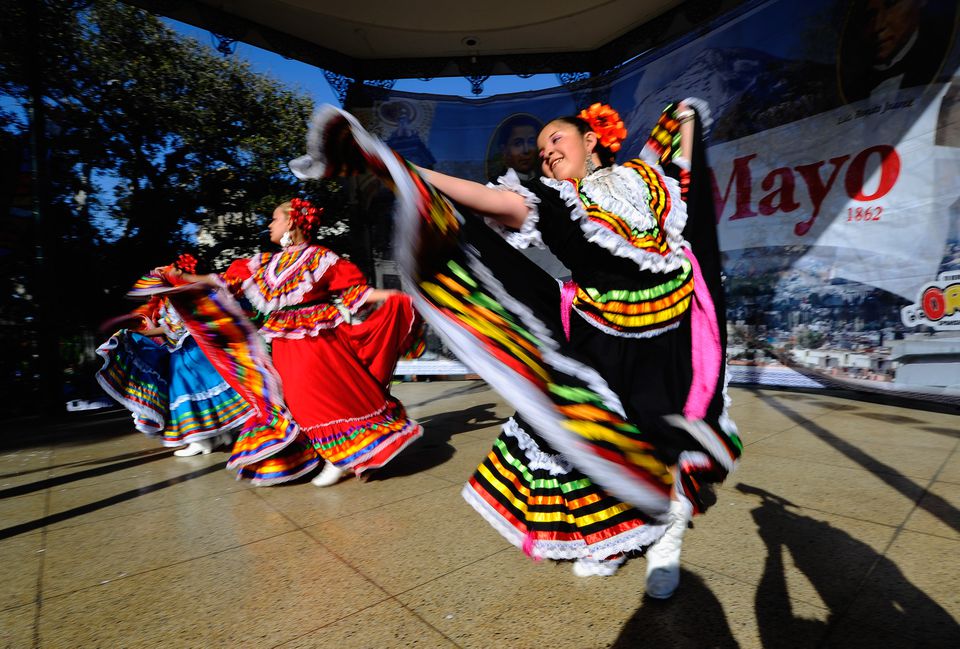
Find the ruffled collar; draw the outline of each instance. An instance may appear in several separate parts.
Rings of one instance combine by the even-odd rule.
[[[162,304],[159,309],[158,314],[159,325],[165,332],[168,343],[174,350],[178,349],[183,345],[184,341],[190,334],[179,314],[168,299],[164,299]]]
[[[648,188],[635,171],[618,165],[599,169],[579,181],[579,192],[604,211],[618,216],[630,225],[633,230],[638,231],[647,230],[657,226],[657,222],[649,209],[650,197]]]
[[[542,177],[541,182],[557,191],[569,209],[569,217],[578,223],[587,240],[597,244],[618,256],[633,260],[642,271],[667,272],[679,268],[686,257],[682,250],[687,244],[682,234],[687,219],[686,204],[682,201],[678,181],[663,174],[662,170],[637,159],[632,164],[643,167],[649,176],[646,180],[634,167],[618,165],[600,169],[581,180],[559,180]],[[662,234],[668,246],[664,252],[637,247],[633,241],[614,229],[602,219],[592,219],[586,208],[594,204],[602,211],[615,216],[636,234],[658,227],[658,222],[650,208],[651,196],[649,183],[654,184],[663,195],[665,213],[662,217]]]
[[[312,291],[315,284],[340,257],[325,247],[304,244],[289,247],[276,254],[264,253],[251,259],[248,266],[252,273],[251,277],[244,281],[242,287],[244,294],[258,311],[266,314],[278,309],[300,304],[306,295]]]

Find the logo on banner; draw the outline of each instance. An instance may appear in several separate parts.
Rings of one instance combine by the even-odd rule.
[[[909,327],[925,325],[938,329],[960,329],[960,272],[955,271],[941,273],[937,281],[926,284],[921,290],[916,303],[902,308],[901,313],[902,322]]]

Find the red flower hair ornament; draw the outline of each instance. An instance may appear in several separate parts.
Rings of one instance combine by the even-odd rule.
[[[184,272],[192,274],[196,272],[197,260],[190,254],[186,253],[180,255],[172,265]]]
[[[146,295],[152,290],[162,286],[165,282],[176,287],[185,283],[181,276],[183,272],[191,274],[196,273],[197,261],[193,255],[185,253],[178,256],[176,260],[165,266],[155,268],[136,282],[132,290],[133,293],[146,291]],[[181,275],[174,274],[174,270],[179,270]]]
[[[313,238],[320,224],[324,209],[315,207],[313,204],[306,200],[298,198],[293,198],[290,202],[290,221],[292,226],[298,229],[309,239]]]
[[[588,124],[593,132],[597,134],[600,143],[615,154],[621,147],[621,142],[627,137],[627,130],[617,111],[607,104],[595,103],[588,108],[581,111],[577,116]]]
[[[298,229],[307,241],[313,241],[317,234],[317,231],[320,227],[320,217],[323,213],[323,208],[314,206],[310,201],[299,198],[292,198],[290,201],[290,227]]]

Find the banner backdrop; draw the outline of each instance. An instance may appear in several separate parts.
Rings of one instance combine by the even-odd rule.
[[[347,107],[393,148],[416,163],[462,177],[488,182],[511,166],[522,175],[539,173],[535,137],[543,123],[556,116],[574,114],[594,100],[608,101],[624,116],[630,135],[619,156],[622,160],[637,155],[665,103],[693,96],[708,101],[714,121],[708,135],[708,150],[726,278],[733,380],[810,387],[838,384],[953,400],[960,398],[960,101],[958,5],[954,0],[772,0],[748,3],[707,30],[652,55],[635,59],[586,89],[564,88],[476,100],[355,88]],[[565,269],[544,255],[537,261],[559,277]]]

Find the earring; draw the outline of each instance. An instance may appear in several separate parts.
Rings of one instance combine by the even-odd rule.
[[[290,231],[288,230],[283,233],[280,240],[280,245],[282,248],[286,248],[290,247],[293,243],[293,239]]]
[[[592,155],[588,155],[585,162],[586,168],[586,175],[588,176],[596,171],[598,167],[593,160]]]

